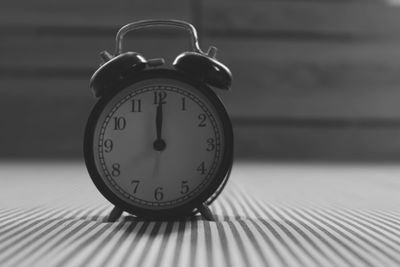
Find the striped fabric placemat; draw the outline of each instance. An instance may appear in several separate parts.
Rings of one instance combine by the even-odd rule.
[[[329,200],[332,205],[324,203],[320,192],[321,203],[310,203],[316,196],[306,195],[296,202],[296,192],[313,187],[307,184],[294,190],[287,184],[289,195],[275,194],[273,190],[279,188],[271,182],[272,188],[268,188],[267,182],[259,192],[247,183],[260,183],[256,178],[243,177],[243,173],[257,172],[254,167],[239,166],[229,185],[218,200],[211,207],[217,221],[210,222],[197,217],[187,221],[159,222],[141,221],[127,213],[115,223],[109,223],[104,220],[112,208],[93,188],[82,165],[63,166],[59,165],[43,169],[33,166],[6,166],[0,171],[2,186],[0,190],[0,266],[165,266],[380,266],[400,266],[400,213],[395,209],[363,206],[359,204],[345,206]],[[376,180],[361,174],[367,181],[362,190],[373,198],[381,195],[376,187],[376,182],[382,185],[382,190],[391,198],[399,184],[393,174],[398,174],[397,170],[389,175],[378,175]],[[342,194],[334,187],[326,189],[326,200],[331,190],[339,198],[346,198],[346,184],[344,179],[339,181],[343,187]],[[279,173],[275,167],[262,167],[270,173]],[[357,179],[354,169],[346,169],[344,173],[351,173]],[[41,177],[24,177],[33,171]],[[394,204],[397,199],[388,198],[386,202]],[[293,173],[298,174],[305,170],[295,168]],[[360,196],[355,195],[354,202],[360,201]],[[386,189],[389,184],[393,191]],[[264,197],[260,191],[269,195]],[[279,177],[286,183],[285,177]]]

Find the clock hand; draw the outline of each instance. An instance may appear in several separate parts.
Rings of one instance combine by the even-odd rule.
[[[156,116],[156,126],[157,140],[161,140],[162,129],[163,115],[163,111],[161,101],[160,101],[157,107]]]
[[[155,150],[160,151],[164,150],[166,146],[166,144],[164,140],[162,138],[162,130],[163,116],[163,112],[161,100],[160,101],[157,107],[156,114],[156,133],[157,139],[154,141],[153,146]]]

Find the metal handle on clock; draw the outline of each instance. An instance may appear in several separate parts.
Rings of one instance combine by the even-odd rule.
[[[116,36],[116,41],[115,56],[116,56],[122,53],[122,42],[124,37],[128,32],[139,29],[157,26],[164,26],[178,28],[182,28],[188,31],[190,35],[190,43],[192,51],[204,54],[199,45],[197,32],[194,26],[184,21],[176,20],[143,20],[127,24],[121,28],[118,32]]]

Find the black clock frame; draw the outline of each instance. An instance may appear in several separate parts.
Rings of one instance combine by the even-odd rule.
[[[145,219],[158,220],[166,220],[177,219],[192,215],[214,201],[222,191],[229,177],[233,162],[233,131],[231,121],[223,104],[220,99],[209,86],[192,78],[185,74],[176,70],[175,69],[151,69],[132,74],[132,77],[125,78],[123,83],[118,85],[100,98],[93,108],[90,114],[86,125],[84,137],[84,157],[87,169],[92,180],[95,185],[105,198],[122,211],[126,211],[134,215]],[[106,106],[113,97],[126,87],[141,81],[157,78],[175,79],[193,86],[198,92],[206,97],[214,106],[217,111],[221,121],[224,134],[225,144],[222,155],[222,162],[213,179],[198,196],[186,203],[176,207],[162,210],[152,210],[131,205],[121,199],[114,193],[110,190],[103,180],[96,166],[95,161],[93,145],[95,130],[99,117]]]

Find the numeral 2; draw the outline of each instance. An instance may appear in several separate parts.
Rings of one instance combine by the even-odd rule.
[[[200,127],[205,127],[206,125],[205,120],[206,122],[206,115],[202,113],[203,114],[199,114],[198,117],[198,118],[200,121],[198,125]]]

